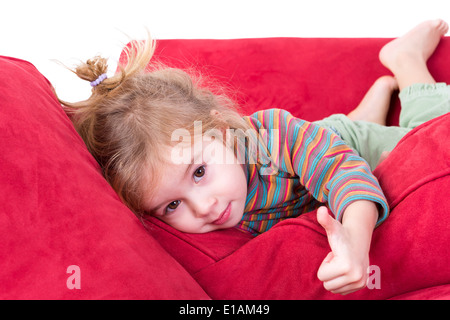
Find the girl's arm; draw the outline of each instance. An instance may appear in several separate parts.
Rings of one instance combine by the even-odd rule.
[[[335,134],[315,124],[294,117],[287,111],[275,109],[261,111],[252,117],[257,127],[277,130],[273,135],[278,139],[271,139],[268,146],[272,159],[278,168],[282,168],[284,172],[298,178],[302,186],[317,200],[322,203],[327,203],[335,219],[330,216],[326,207],[319,208],[318,215],[318,220],[326,230],[331,251],[325,259],[318,272],[319,279],[323,281],[326,288],[333,292],[346,294],[359,289],[365,286],[367,277],[367,269],[369,265],[369,247],[374,227],[382,222],[388,217],[389,209],[387,201],[376,178],[371,171],[367,163],[360,157]]]
[[[323,283],[325,288],[333,293],[346,294],[356,291],[365,287],[368,276],[369,258],[369,252],[372,235],[378,216],[378,210],[376,206],[372,201],[360,200],[354,202],[346,208],[342,220],[342,224],[330,216],[326,207],[319,208],[317,215],[319,223],[323,226],[326,231],[331,251],[323,261],[318,271],[318,277]]]

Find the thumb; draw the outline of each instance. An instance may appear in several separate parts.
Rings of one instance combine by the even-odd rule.
[[[320,225],[324,228],[326,232],[328,237],[332,234],[333,234],[336,229],[336,220],[332,217],[329,215],[327,207],[323,206],[321,206],[317,211],[317,219]]]
[[[324,206],[323,206],[318,209],[317,214],[317,219],[320,225],[325,229],[327,237],[328,242],[330,246],[331,250],[335,255],[338,244],[338,240],[340,237],[340,232],[341,224],[328,213],[328,209]]]

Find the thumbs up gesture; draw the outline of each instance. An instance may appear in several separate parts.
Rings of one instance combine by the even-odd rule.
[[[317,277],[322,281],[325,288],[331,292],[345,295],[366,287],[368,275],[370,242],[378,213],[377,209],[374,203],[364,200],[359,200],[348,206],[344,213],[342,224],[330,216],[326,207],[320,207],[317,212],[317,219],[321,226],[325,229],[331,250],[324,259],[318,270]]]

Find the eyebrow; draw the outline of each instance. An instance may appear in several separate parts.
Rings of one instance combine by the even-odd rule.
[[[191,169],[195,163],[192,161],[187,167],[183,176],[183,179],[185,179],[188,174],[191,170]]]

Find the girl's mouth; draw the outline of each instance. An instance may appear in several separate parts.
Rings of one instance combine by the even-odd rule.
[[[225,223],[228,219],[230,215],[231,211],[231,203],[229,203],[225,210],[220,214],[219,218],[212,222],[212,224],[216,225],[220,225]]]

